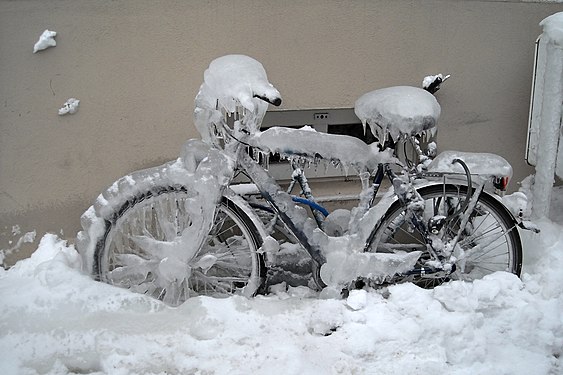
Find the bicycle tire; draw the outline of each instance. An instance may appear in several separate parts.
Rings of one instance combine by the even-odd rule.
[[[456,263],[456,270],[445,277],[438,274],[415,274],[403,277],[401,281],[411,281],[422,287],[431,288],[450,280],[462,280],[471,281],[497,271],[508,271],[520,277],[522,262],[522,246],[515,219],[507,209],[496,199],[484,191],[479,197],[474,211],[458,243],[463,252],[467,257],[461,263]],[[387,251],[391,248],[399,248],[405,251],[419,250],[425,246],[423,235],[419,230],[413,228],[405,219],[406,208],[397,201],[389,208],[376,232],[374,243],[378,243],[378,251]],[[424,220],[428,220],[432,216],[438,214],[437,210],[444,209],[447,203],[449,212],[455,212],[466,198],[467,186],[449,185],[432,185],[417,189],[425,203]],[[451,237],[458,231],[460,222],[459,218],[454,220],[442,232],[442,241],[447,236]],[[424,262],[430,258],[427,248],[421,256],[417,267],[424,267]],[[479,248],[480,242],[483,246]]]
[[[191,297],[202,295],[218,297],[239,294],[254,296],[264,281],[266,271],[263,255],[258,251],[262,244],[262,239],[251,219],[229,199],[223,196],[217,208],[213,224],[203,245],[186,264],[180,265],[185,268],[185,278],[171,280],[162,269],[163,262],[167,261],[165,254],[158,254],[155,249],[142,248],[150,244],[170,242],[182,232],[191,222],[192,218],[188,217],[186,210],[190,195],[185,187],[177,186],[161,186],[138,194],[128,200],[115,210],[110,220],[105,220],[105,232],[97,240],[94,254],[93,273],[98,280],[157,298],[169,305],[176,306]]]

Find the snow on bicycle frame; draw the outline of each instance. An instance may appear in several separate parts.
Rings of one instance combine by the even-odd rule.
[[[351,166],[359,172],[375,170],[379,164],[399,161],[393,157],[391,149],[380,151],[377,143],[369,145],[354,137],[317,132],[313,129],[308,130],[307,128],[297,129],[278,127],[272,127],[262,132],[256,133],[248,140],[249,144],[264,152],[278,154],[282,157],[291,159],[297,157],[316,161],[321,160],[332,162],[336,165],[341,165],[346,168]]]

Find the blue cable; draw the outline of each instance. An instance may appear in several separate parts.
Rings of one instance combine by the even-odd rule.
[[[293,196],[292,195],[292,200],[295,202],[304,204],[310,206],[311,208],[316,210],[322,213],[325,217],[329,215],[329,213],[325,208],[314,202],[304,198]]]

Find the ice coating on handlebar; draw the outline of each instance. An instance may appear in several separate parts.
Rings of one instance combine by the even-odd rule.
[[[425,90],[419,88],[407,86],[397,86],[377,90],[364,94],[355,102],[355,113],[364,125],[369,124],[373,133],[382,139],[387,132],[396,140],[401,134],[414,135],[430,129],[434,128],[441,113],[441,108],[434,96]]]
[[[225,115],[236,113],[242,114],[244,126],[251,132],[257,130],[268,107],[266,100],[272,103],[278,103],[282,100],[279,91],[269,82],[265,71],[261,63],[250,57],[242,55],[228,55],[213,60],[204,74],[204,81],[195,100],[195,119],[196,125],[204,140],[210,140],[208,135],[210,124],[220,124]]]

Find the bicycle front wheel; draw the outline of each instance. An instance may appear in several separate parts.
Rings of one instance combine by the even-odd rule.
[[[189,215],[190,194],[185,188],[168,186],[142,193],[124,203],[116,212],[112,222],[107,221],[105,235],[98,239],[94,256],[94,272],[101,281],[154,297],[172,306],[177,306],[192,296],[226,296],[235,294],[254,295],[262,283],[265,272],[263,257],[258,251],[262,241],[254,224],[232,201],[224,197],[217,208],[213,224],[201,248],[185,263],[174,261],[169,245],[174,243],[185,229],[194,224],[197,219]]]
[[[428,274],[420,273],[404,277],[405,281],[411,281],[422,287],[434,287],[448,280],[474,280],[497,271],[506,271],[520,276],[522,260],[522,247],[515,221],[507,209],[491,195],[484,192],[479,197],[478,201],[457,243],[454,254],[459,256],[454,272],[446,276],[442,273]],[[420,228],[414,228],[408,217],[407,211],[399,202],[395,202],[387,212],[375,236],[377,249],[370,248],[370,251],[388,252],[398,250],[406,251],[423,250],[418,266],[420,270],[432,259],[425,237]],[[418,190],[424,202],[424,215],[423,219],[425,226],[431,218],[441,215],[448,218],[445,225],[440,232],[440,242],[449,243],[459,231],[461,220],[460,215],[453,216],[467,199],[467,187],[456,185],[431,185]]]

